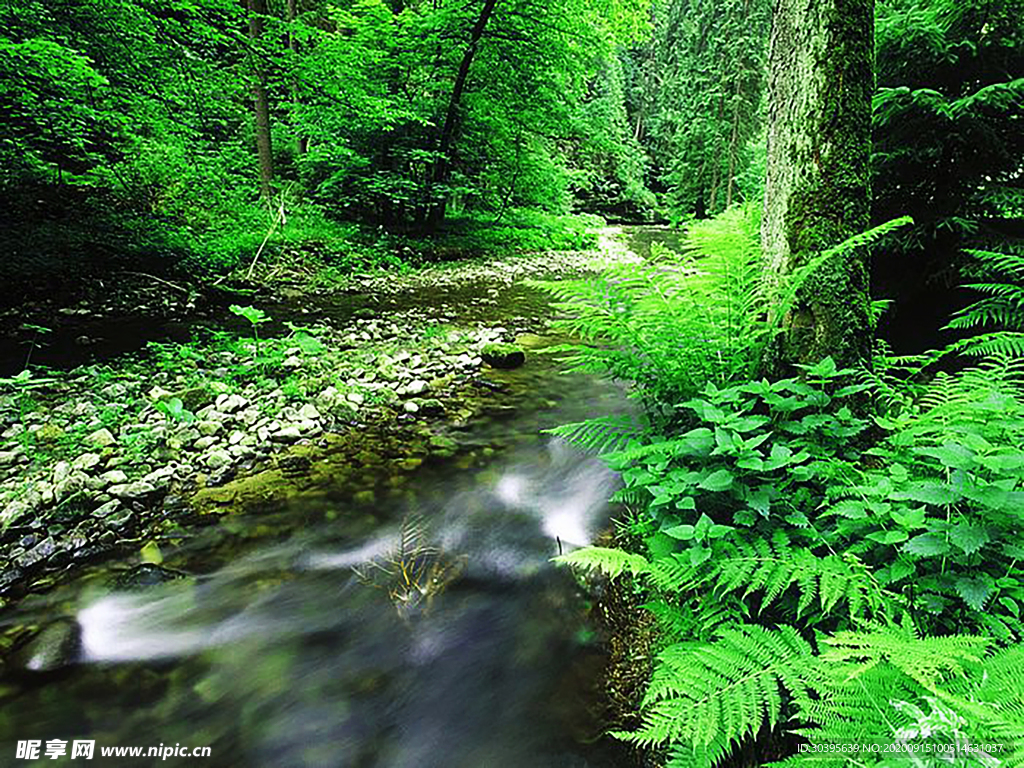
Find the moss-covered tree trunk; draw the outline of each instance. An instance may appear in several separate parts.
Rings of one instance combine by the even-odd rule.
[[[779,279],[814,256],[869,226],[869,163],[874,44],[873,35],[874,0],[775,0],[769,59],[769,114],[766,192],[762,228],[762,243],[769,273]],[[829,354],[843,365],[869,359],[870,337],[868,273],[863,254],[830,260],[807,281],[795,307],[784,320],[785,333],[771,351],[764,367],[775,374],[789,373],[793,363],[815,362]]]

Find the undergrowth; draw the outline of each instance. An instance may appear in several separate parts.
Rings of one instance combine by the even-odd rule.
[[[839,369],[830,358],[800,368],[801,376],[772,382],[758,375],[758,362],[800,284],[815,266],[789,277],[777,304],[767,306],[753,213],[735,210],[691,230],[686,252],[582,280],[545,285],[569,315],[559,326],[584,341],[567,347],[570,367],[629,381],[645,407],[634,421],[600,417],[552,431],[601,457],[624,478],[616,499],[634,511],[623,538],[627,548],[588,547],[558,557],[562,563],[634,582],[661,629],[662,644],[640,710],[641,727],[614,735],[639,746],[663,749],[672,767],[701,768],[724,765],[821,766],[1024,766],[1024,655],[1020,647],[1024,585],[1017,563],[1024,555],[1018,519],[1024,494],[1024,364],[1015,333],[1024,326],[1016,281],[1024,271],[1017,258],[980,255],[1014,282],[977,284],[987,297],[958,315],[952,325],[972,330],[995,323],[995,330],[917,359],[891,358],[879,344],[873,368]],[[931,361],[966,352],[976,359],[946,373],[916,377]],[[871,244],[902,221],[848,240],[816,261]]]

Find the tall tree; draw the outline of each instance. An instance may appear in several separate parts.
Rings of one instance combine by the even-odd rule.
[[[770,275],[784,275],[869,225],[869,178],[871,103],[873,88],[873,0],[778,0],[775,5],[770,45],[768,153],[762,243]],[[869,358],[871,325],[867,267],[862,254],[853,253],[832,259],[814,273],[803,288],[795,308],[785,320],[786,333],[767,366],[776,370],[793,363],[813,362],[829,354],[843,365]]]
[[[272,195],[272,186],[274,175],[267,73],[260,48],[265,26],[264,20],[267,14],[267,0],[248,0],[248,31],[253,49],[253,93],[255,124],[255,134],[259,164],[261,197],[268,202]]]
[[[452,147],[460,105],[468,76],[481,39],[497,4],[497,0],[485,0],[481,10],[470,32],[470,39],[462,57],[448,102],[444,120],[438,140],[437,155],[431,171],[431,185],[442,185],[447,182],[449,173]],[[447,203],[447,195],[442,195],[439,199],[429,201],[428,227],[432,228],[436,226],[444,219]]]

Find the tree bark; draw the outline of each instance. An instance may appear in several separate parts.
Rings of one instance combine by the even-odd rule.
[[[873,89],[873,0],[775,0],[769,58],[769,112],[767,174],[761,236],[767,274],[779,285],[786,275],[826,249],[867,228],[870,213],[869,174],[871,100]],[[766,371],[779,375],[789,374],[794,363],[813,363],[830,354],[841,366],[870,360],[869,294],[867,265],[861,253],[829,260],[806,281],[795,307],[783,320],[784,332],[765,360]]]
[[[287,0],[287,20],[290,26],[288,37],[288,46],[292,55],[293,65],[298,61],[299,45],[291,25],[294,25],[297,17],[297,0]],[[308,138],[300,134],[296,138],[296,152],[300,157],[308,152]],[[292,100],[294,104],[298,105],[300,92],[297,78],[293,75],[291,81]]]
[[[469,72],[481,38],[492,15],[498,0],[485,0],[479,16],[470,32],[470,41],[464,53],[448,103],[445,118],[439,138],[436,159],[433,165],[428,186],[428,196],[434,187],[446,183],[449,177],[452,148],[459,109]],[[427,227],[432,230],[443,221],[448,201],[444,198],[436,202],[428,199],[429,213],[427,219]]]
[[[253,54],[253,64],[254,76],[253,93],[255,117],[255,134],[260,173],[260,185],[261,197],[268,203],[272,196],[272,185],[274,176],[269,105],[267,90],[267,72],[260,59],[260,54],[257,49]],[[248,26],[249,37],[254,47],[258,47],[264,31],[264,17],[267,13],[266,0],[248,0],[248,9],[249,13]]]
[[[734,188],[734,181],[738,151],[739,127],[740,117],[741,93],[738,81],[734,98],[734,109],[731,134],[729,148],[729,160],[727,189],[725,206],[727,210],[732,204]]]

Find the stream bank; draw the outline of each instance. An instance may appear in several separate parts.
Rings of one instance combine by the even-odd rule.
[[[0,747],[13,749],[11,739],[87,736],[102,744],[157,742],[214,745],[214,765],[493,766],[623,766],[629,756],[597,739],[605,728],[598,682],[604,657],[587,626],[588,604],[567,572],[553,569],[548,560],[563,547],[586,543],[608,523],[615,478],[598,464],[538,435],[544,427],[629,408],[621,389],[604,382],[559,376],[556,363],[543,353],[547,303],[517,280],[560,273],[550,254],[541,273],[537,261],[491,272],[448,270],[436,280],[417,274],[403,288],[394,280],[383,281],[371,308],[347,295],[286,297],[264,307],[286,334],[211,339],[221,345],[161,347],[115,368],[103,388],[89,389],[98,372],[76,369],[42,391],[23,428],[36,434],[47,425],[95,439],[95,415],[112,410],[131,414],[104,442],[47,467],[39,480],[55,490],[5,531],[9,572],[19,558],[36,558],[7,592],[13,601],[1,619],[6,652],[0,694],[5,712],[17,713],[0,732]],[[525,349],[525,365],[506,369],[484,363],[483,345],[499,339]],[[604,259],[632,257],[621,249],[572,256],[561,273],[574,274]],[[64,507],[34,526],[36,516],[64,500],[69,488],[89,503]],[[144,429],[160,443],[131,453],[132,436]]]

